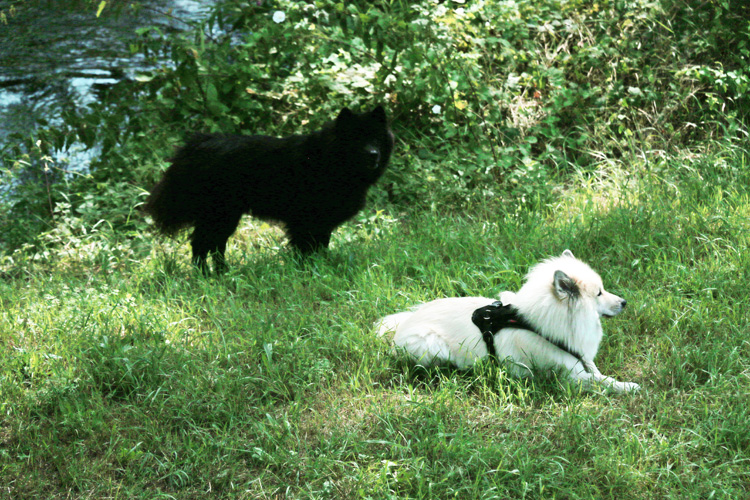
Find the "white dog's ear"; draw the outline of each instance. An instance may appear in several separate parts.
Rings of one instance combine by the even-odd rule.
[[[572,252],[568,249],[566,249],[562,254],[563,258],[564,257],[574,258],[574,256]]]
[[[555,290],[560,300],[569,299],[577,299],[580,295],[580,290],[577,283],[575,281],[562,271],[558,270],[554,274],[554,284]]]

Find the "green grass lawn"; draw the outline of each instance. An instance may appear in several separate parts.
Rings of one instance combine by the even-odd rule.
[[[596,176],[580,176],[554,189],[553,204],[532,208],[513,200],[491,200],[449,215],[418,206],[405,210],[370,206],[359,220],[337,231],[331,252],[300,263],[285,249],[279,232],[247,218],[229,247],[230,272],[206,279],[189,267],[188,244],[154,239],[151,256],[118,260],[105,268],[82,248],[68,248],[40,261],[6,262],[0,297],[0,498],[462,498],[730,498],[750,498],[750,293],[750,210],[746,153],[729,149],[676,158],[642,157],[603,164]],[[466,372],[447,370],[424,371],[391,354],[388,345],[372,333],[376,318],[423,301],[445,296],[494,294],[519,287],[530,265],[567,248],[600,272],[608,289],[629,301],[625,313],[605,323],[605,337],[596,362],[603,373],[644,387],[637,395],[584,392],[555,374],[522,381],[508,379],[501,368],[485,364]]]

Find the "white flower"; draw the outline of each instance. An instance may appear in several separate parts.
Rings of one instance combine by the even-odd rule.
[[[285,13],[282,11],[275,11],[273,15],[272,20],[276,23],[281,23],[285,21],[286,17]]]
[[[442,109],[440,105],[437,104],[432,107],[432,112],[435,114],[440,114]]]

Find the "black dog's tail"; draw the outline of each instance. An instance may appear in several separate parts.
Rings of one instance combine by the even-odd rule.
[[[171,165],[165,172],[162,179],[155,185],[146,201],[143,210],[152,217],[155,225],[161,233],[168,235],[175,235],[180,230],[194,225],[204,207],[201,206],[204,196],[206,169],[206,151],[207,144],[214,136],[207,134],[196,134],[189,139],[184,147],[180,148],[171,160]]]

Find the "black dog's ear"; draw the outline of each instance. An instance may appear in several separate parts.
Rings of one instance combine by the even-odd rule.
[[[576,282],[562,271],[558,270],[554,274],[554,284],[555,290],[560,300],[569,299],[576,299],[580,297],[580,290]]]
[[[349,137],[355,129],[356,114],[347,107],[344,107],[339,113],[335,121],[335,128],[336,134],[345,137]]]
[[[383,106],[379,105],[371,111],[371,117],[383,123],[387,122],[387,118],[385,110]]]
[[[347,107],[344,107],[340,112],[337,117],[336,120],[337,123],[342,123],[352,119],[354,117],[354,113]]]

